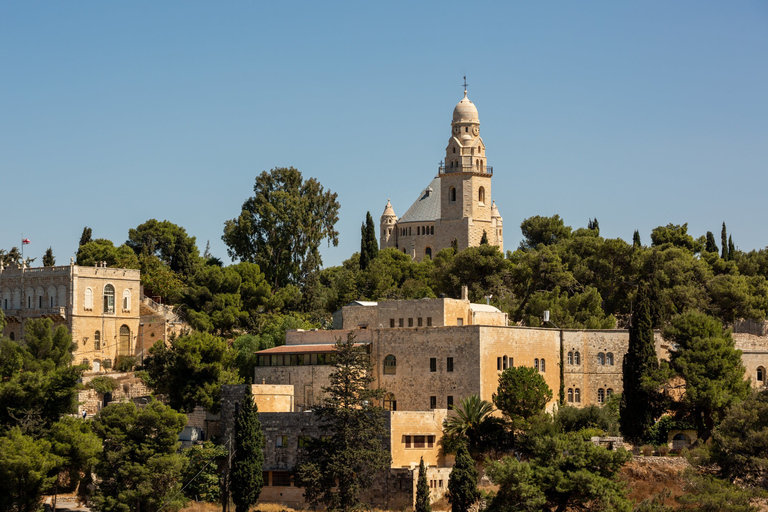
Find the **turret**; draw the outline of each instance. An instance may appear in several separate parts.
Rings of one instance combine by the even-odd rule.
[[[379,246],[381,250],[388,247],[394,247],[396,244],[396,227],[397,217],[389,199],[388,200],[383,213],[380,219],[380,242]]]

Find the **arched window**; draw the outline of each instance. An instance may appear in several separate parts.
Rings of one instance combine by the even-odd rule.
[[[614,392],[615,391],[611,388],[608,388],[606,391],[606,396],[607,398],[612,396]]]
[[[90,368],[90,364],[88,359],[86,358],[84,358],[81,363],[82,365],[86,365],[89,369]]]
[[[432,258],[432,251],[431,247],[426,247],[425,251],[425,255],[431,258]]]
[[[119,354],[124,355],[130,355],[131,350],[130,329],[127,325],[123,325],[120,327],[119,350]]]
[[[395,356],[390,354],[385,357],[384,362],[384,374],[389,374],[393,375],[396,374],[396,360]]]
[[[569,388],[567,392],[567,400],[569,403],[573,403],[574,399],[574,392],[572,388]]]
[[[575,388],[574,393],[574,399],[575,403],[580,403],[581,401],[580,394],[580,390],[579,388]]]
[[[15,332],[11,331],[9,336],[11,341],[15,341]]]
[[[456,200],[456,191],[455,187],[450,187],[449,192],[450,201],[453,202],[457,201]]]
[[[537,357],[534,361],[534,368],[537,370],[539,370],[539,360]]]
[[[434,235],[434,226],[431,226],[430,229],[430,234],[433,235]]]
[[[96,330],[94,336],[94,350],[100,350],[101,348],[101,336],[100,331]]]
[[[543,357],[540,361],[540,370],[541,372],[545,372],[546,371],[545,360]]]
[[[606,354],[606,364],[611,365],[611,366],[614,365],[614,357],[613,353],[610,353],[610,352]]]
[[[383,406],[384,410],[392,411],[396,411],[396,402],[395,395],[391,393],[386,393],[384,397]]]
[[[765,380],[765,370],[763,366],[757,368],[757,381],[763,383]]]
[[[581,360],[579,351],[576,351],[574,354],[574,364],[576,365],[580,365],[580,360]]]
[[[605,365],[605,354],[601,352],[602,353],[598,353],[597,357],[598,365]]]
[[[103,300],[104,306],[104,313],[110,314],[114,313],[115,303],[115,292],[114,288],[111,284],[107,284],[104,288]]]
[[[480,187],[479,189],[478,196],[478,200],[480,204],[484,204],[485,202],[485,192],[484,187]]]
[[[53,308],[57,306],[57,300],[56,287],[54,286],[50,286],[47,290],[48,299],[50,309],[51,308]]]
[[[508,367],[508,359],[506,355],[504,355],[503,358],[503,370],[506,370]]]
[[[597,399],[598,403],[602,404],[604,402],[605,398],[605,390],[601,388],[599,389],[598,390],[598,397]]]
[[[101,370],[101,364],[100,360],[96,359],[94,359],[92,367],[93,371],[98,372]]]
[[[568,352],[567,357],[567,364],[572,365],[573,365],[574,360],[574,356],[573,352]]]
[[[124,312],[129,312],[131,309],[131,292],[129,289],[125,289],[123,293],[123,301],[122,308]]]

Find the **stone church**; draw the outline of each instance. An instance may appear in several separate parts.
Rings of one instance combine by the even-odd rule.
[[[477,107],[468,99],[465,87],[464,98],[455,106],[451,123],[452,131],[447,147],[445,159],[439,166],[438,173],[402,217],[398,218],[389,200],[380,221],[380,248],[394,247],[418,260],[426,256],[433,257],[439,251],[455,244],[458,250],[479,245],[485,233],[489,244],[497,246],[503,252],[503,238],[502,219],[491,195],[491,183],[493,168],[487,165],[486,147],[480,135],[480,125]]]

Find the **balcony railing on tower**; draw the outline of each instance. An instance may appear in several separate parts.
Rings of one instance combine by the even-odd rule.
[[[460,165],[452,167],[447,167],[442,160],[439,164],[439,174],[449,173],[468,172],[489,174],[492,175],[493,173],[493,167],[491,166],[478,167],[477,165]]]

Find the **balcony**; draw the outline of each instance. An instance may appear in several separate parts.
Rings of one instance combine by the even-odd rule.
[[[487,166],[481,169],[476,166],[461,166],[450,168],[445,166],[445,164],[441,162],[439,165],[438,174],[453,173],[467,172],[468,173],[475,173],[493,175],[493,166]]]

